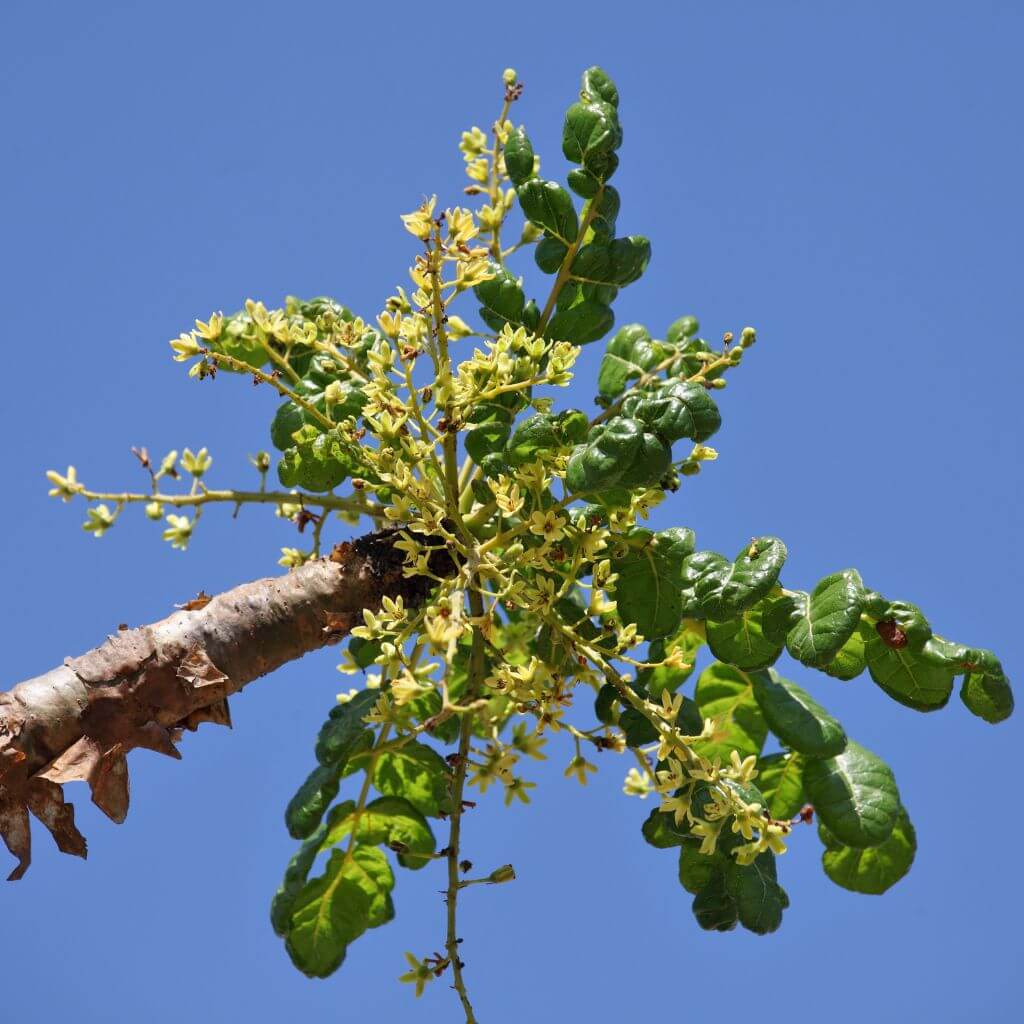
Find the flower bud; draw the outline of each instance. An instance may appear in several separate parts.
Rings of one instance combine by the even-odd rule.
[[[506,864],[494,870],[487,878],[488,883],[497,884],[508,882],[515,879],[515,872],[512,864]]]

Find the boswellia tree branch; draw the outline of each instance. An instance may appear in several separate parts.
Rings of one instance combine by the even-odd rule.
[[[631,761],[622,792],[656,801],[640,831],[649,846],[671,851],[696,923],[705,930],[774,933],[790,903],[776,861],[816,818],[826,876],[850,891],[879,895],[908,875],[917,848],[914,827],[892,770],[820,704],[838,683],[864,677],[904,709],[931,713],[949,704],[958,678],[962,705],[990,724],[1006,720],[1015,705],[1007,674],[995,653],[940,636],[918,605],[877,592],[854,568],[836,568],[805,590],[787,576],[788,545],[771,535],[737,537],[735,554],[700,549],[690,526],[647,527],[650,512],[719,459],[708,443],[723,423],[717,399],[758,339],[753,326],[706,341],[695,316],[678,316],[658,338],[642,323],[623,324],[608,338],[597,372],[595,410],[575,407],[584,385],[572,378],[581,349],[610,335],[618,293],[644,275],[652,252],[647,237],[619,232],[620,195],[612,183],[622,143],[618,89],[605,70],[591,66],[565,116],[562,138],[568,188],[543,176],[528,133],[506,118],[524,87],[508,68],[497,122],[463,132],[460,145],[477,210],[425,202],[401,219],[417,245],[405,288],[388,297],[373,326],[333,299],[288,297],[279,309],[251,300],[235,314],[214,313],[170,344],[198,382],[243,375],[282,398],[269,428],[281,491],[268,490],[271,454],[251,456],[260,489],[210,488],[208,449],[171,451],[158,462],[134,448],[152,489],[93,490],[69,470],[48,473],[55,499],[87,502],[85,530],[100,538],[131,506],[141,506],[173,547],[185,550],[208,505],[264,506],[313,536],[310,549],[282,548],[289,575],[195,601],[157,625],[120,632],[100,647],[0,696],[0,831],[24,873],[29,861],[29,812],[39,817],[69,854],[86,852],[60,784],[87,780],[96,803],[117,822],[128,808],[127,752],[139,745],[173,756],[179,731],[228,719],[227,698],[253,679],[348,634],[342,670],[368,671],[365,688],[339,695],[310,750],[312,766],[285,809],[284,825],[298,844],[270,904],[270,921],[297,969],[323,979],[341,968],[353,941],[394,919],[395,871],[447,866],[445,938],[424,956],[408,950],[402,980],[418,995],[434,979],[450,978],[468,1024],[477,1024],[459,915],[466,887],[514,881],[511,863],[470,875],[465,816],[492,787],[509,803],[531,801],[523,766],[561,742],[569,759],[564,774],[582,784],[598,769],[586,755],[620,752]],[[321,555],[321,538],[336,516],[393,526]],[[507,268],[506,260],[528,246],[541,276],[532,282]],[[503,245],[503,224],[517,207],[525,219],[517,243]],[[474,327],[453,312],[456,301],[474,297],[480,324]],[[781,673],[784,662],[811,676],[810,691]],[[555,409],[555,395],[572,383],[568,406]]]
[[[201,722],[230,725],[228,697],[286,663],[344,638],[363,618],[363,609],[378,610],[384,597],[402,597],[407,607],[419,605],[433,586],[429,577],[403,575],[403,554],[394,547],[395,532],[383,530],[337,546],[329,557],[309,562],[283,576],[252,581],[212,598],[202,595],[158,623],[119,631],[99,646],[0,695],[0,835],[19,862],[9,879],[20,879],[30,864],[29,810],[47,827],[63,852],[85,857],[87,844],[75,825],[73,807],[63,800],[61,783],[87,781],[97,806],[115,822],[123,822],[129,807],[129,782],[126,755],[139,746],[179,759],[175,743],[184,729],[195,730]],[[455,567],[444,548],[431,555],[431,574],[448,575]]]

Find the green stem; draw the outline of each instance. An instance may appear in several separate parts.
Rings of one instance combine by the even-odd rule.
[[[197,493],[175,494],[124,492],[117,493],[97,492],[84,489],[78,492],[88,501],[107,501],[123,504],[156,502],[174,507],[197,507],[212,503],[295,505],[318,507],[322,509],[357,512],[379,520],[383,515],[383,506],[364,498],[344,497],[328,494],[319,495],[278,491],[207,490]]]
[[[468,765],[468,757],[475,715],[468,713],[463,716],[460,729],[458,752],[452,783],[452,802],[448,848],[448,887],[446,892],[447,912],[446,951],[453,970],[454,984],[464,1010],[467,1024],[478,1024],[466,990],[459,953],[459,939],[457,929],[457,901],[460,888],[459,871],[463,795]],[[485,669],[484,654],[484,637],[477,626],[473,633],[466,697],[470,700],[474,698],[483,679]],[[479,592],[473,588],[475,580],[470,583],[469,600],[471,613],[477,618],[484,614],[483,603]]]
[[[301,408],[325,430],[331,430],[336,426],[335,422],[325,415],[311,403],[283,384],[277,377],[227,354],[208,350],[207,357],[218,365],[223,365],[238,372],[250,374],[257,380],[271,385],[282,397],[286,397]]]

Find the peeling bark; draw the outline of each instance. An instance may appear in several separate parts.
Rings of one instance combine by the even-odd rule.
[[[63,782],[87,781],[95,804],[116,823],[124,820],[129,807],[128,753],[139,746],[180,759],[175,745],[184,730],[195,730],[203,721],[231,726],[227,699],[248,683],[309,652],[339,641],[362,620],[362,609],[378,610],[382,597],[402,595],[408,607],[422,603],[433,586],[429,578],[403,576],[403,553],[394,548],[395,531],[382,531],[336,547],[330,557],[311,562],[283,576],[249,582],[217,596],[192,601],[158,623],[133,629],[121,628],[98,647],[0,695],[0,836],[19,863],[9,877],[13,881],[25,874],[31,859],[29,811],[48,828],[62,852],[86,857],[86,841],[74,824],[74,807],[64,802]],[[431,559],[430,570],[437,576],[451,575],[456,568],[447,550],[440,547]]]

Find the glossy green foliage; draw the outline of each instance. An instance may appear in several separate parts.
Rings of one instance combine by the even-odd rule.
[[[642,391],[631,395],[624,400],[622,408],[624,415],[636,418],[669,442],[685,438],[700,442],[707,440],[720,428],[721,418],[717,406],[705,388],[698,384],[684,381],[676,381],[664,384],[650,392]]]
[[[520,204],[527,219],[567,246],[576,240],[579,228],[578,216],[571,197],[567,191],[555,182],[538,179],[532,179],[525,182],[517,191]]]
[[[773,818],[780,820],[792,819],[806,802],[803,785],[803,772],[804,760],[800,754],[782,751],[760,757],[758,763],[757,785],[766,799],[768,808]]]
[[[700,853],[699,845],[691,839],[684,839],[680,847],[678,875],[681,886],[694,895],[692,910],[699,926],[705,930],[730,931],[738,923],[751,932],[762,935],[776,931],[781,926],[783,912],[789,905],[788,895],[778,882],[775,856],[769,852],[762,853],[749,865],[739,865],[729,851],[730,842],[720,840],[721,849],[712,855]]]
[[[683,567],[682,582],[687,614],[719,620],[727,619],[752,606],[768,595],[775,586],[787,555],[787,549],[781,541],[773,537],[762,537],[754,539],[732,562],[716,552],[698,552],[688,557]]]
[[[417,869],[425,867],[436,848],[435,837],[424,815],[409,800],[395,796],[382,796],[368,803],[361,813],[357,813],[355,802],[347,801],[332,808],[321,845],[321,850],[335,845],[354,832],[356,843],[387,846],[398,854],[398,861],[404,868]]]
[[[450,805],[448,793],[449,771],[443,759],[434,749],[416,740],[383,753],[374,760],[371,778],[376,789],[384,795],[404,798],[422,814],[429,817],[438,817],[447,812]]]
[[[505,456],[510,466],[520,466],[538,459],[546,459],[582,441],[587,435],[589,427],[586,415],[578,410],[567,410],[557,414],[540,413],[528,418],[518,426],[508,442]]]
[[[294,839],[307,839],[315,831],[328,807],[337,795],[340,785],[342,765],[319,765],[313,770],[287,805],[285,813],[285,822],[289,833]]]
[[[625,538],[626,551],[623,555],[612,560],[612,571],[619,576],[616,586],[616,601],[619,615],[623,622],[635,624],[639,634],[650,640],[666,637],[678,627],[681,615],[681,599],[678,581],[683,561],[694,548],[694,534],[690,530],[678,528],[655,533],[641,528],[634,528]]]
[[[650,260],[651,248],[649,240],[645,237],[637,235],[610,240],[600,238],[580,248],[570,270],[572,279],[586,285],[612,289],[611,298],[616,294],[614,290],[634,282],[642,275]]]
[[[708,645],[712,653],[718,660],[747,671],[767,668],[775,662],[782,653],[783,644],[768,639],[765,634],[764,619],[770,608],[770,599],[765,599],[740,612],[734,617],[719,621],[708,619],[705,624]]]
[[[827,876],[838,885],[854,892],[877,895],[885,892],[908,873],[915,857],[917,844],[915,831],[905,810],[901,807],[891,833],[881,844],[866,848],[855,848],[844,845],[823,823],[819,823],[819,835],[825,847],[822,857],[823,868]]]
[[[566,477],[566,484],[571,493],[582,494],[599,492],[618,487],[641,486],[657,482],[668,470],[671,460],[671,451],[667,444],[637,421],[619,416],[593,428],[586,443],[577,446],[570,459]]]
[[[568,253],[569,248],[565,243],[554,237],[546,236],[539,241],[534,251],[534,258],[537,265],[544,273],[553,274],[558,272]]]
[[[1014,707],[1013,693],[1005,676],[978,671],[966,673],[959,695],[965,706],[974,714],[988,722],[994,724],[1001,722],[1011,715]]]
[[[772,852],[761,853],[750,865],[741,865],[731,861],[724,870],[725,890],[734,903],[738,920],[747,930],[760,935],[768,934],[777,930],[782,922],[783,911],[789,906],[789,897],[777,881],[776,860]]]
[[[367,740],[372,739],[372,732],[364,725],[363,718],[370,712],[379,695],[370,689],[356,694],[351,700],[332,708],[318,735],[315,750],[318,762],[322,765],[339,766],[355,753],[367,746]],[[350,644],[350,648],[359,665],[364,654],[368,660],[362,663],[361,667],[371,664],[373,655],[379,652],[379,646],[354,637]]]
[[[294,444],[285,451],[278,467],[278,475],[281,483],[286,487],[300,487],[311,492],[325,492],[334,489],[352,474],[360,464],[351,445],[345,441],[337,429],[324,433],[318,431],[316,427],[307,424],[299,429],[294,436]]]
[[[578,300],[572,305],[559,308],[551,320],[545,332],[547,337],[557,340],[567,341],[577,345],[585,345],[598,340],[610,330],[614,322],[614,315],[606,303],[595,299],[588,298],[579,292]]]
[[[331,855],[324,874],[306,883],[292,903],[290,924],[285,945],[295,965],[310,977],[326,977],[335,971],[344,960],[348,945],[368,929],[385,924],[395,916],[391,895],[394,878],[386,857],[377,847],[357,846],[347,854],[337,849]]]
[[[787,649],[794,658],[810,666],[821,667],[829,664],[852,636],[860,620],[864,597],[864,588],[859,575],[855,570],[845,570],[829,576],[819,582],[807,599],[801,603],[798,617],[787,637]]]
[[[655,807],[651,811],[641,828],[642,834],[647,843],[659,849],[669,848],[686,845],[690,832],[689,827],[686,823],[678,824],[672,814],[666,813]]]
[[[521,126],[510,131],[504,147],[504,161],[509,177],[514,185],[519,186],[524,184],[534,175],[535,154],[530,140],[524,128]]]
[[[678,873],[680,884],[690,893],[696,895],[707,889],[714,878],[719,874],[724,861],[720,856],[700,853],[699,843],[693,840],[684,838],[680,846]]]
[[[919,711],[932,711],[944,707],[950,698],[954,683],[954,670],[946,665],[929,660],[922,650],[915,650],[911,647],[895,648],[886,643],[875,629],[868,633],[865,645],[866,662],[872,679],[888,695],[900,703]]]
[[[826,760],[808,760],[803,773],[806,792],[821,821],[842,844],[857,848],[878,846],[890,836],[899,816],[900,799],[892,771],[880,758],[853,741],[849,741],[843,753]]]
[[[768,733],[768,726],[755,696],[752,676],[730,666],[714,662],[700,674],[694,695],[703,718],[723,717],[722,738],[701,741],[694,746],[702,756],[712,761],[716,756],[725,762],[729,759],[731,751],[736,750],[741,757],[760,754]]]
[[[614,398],[622,394],[629,382],[654,369],[665,357],[665,351],[659,343],[652,340],[646,328],[639,324],[629,324],[620,328],[608,343],[598,374],[598,390],[601,395],[608,398]]]
[[[496,268],[494,276],[474,287],[474,294],[481,304],[479,311],[481,319],[495,332],[501,331],[507,324],[514,328],[524,326],[531,330],[537,326],[539,315],[535,304],[527,302],[521,281],[504,268]]]
[[[292,910],[297,896],[304,886],[317,855],[320,851],[320,845],[326,832],[326,825],[320,825],[316,831],[304,842],[289,862],[281,885],[274,896],[271,905],[270,918],[275,934],[282,938],[286,936],[290,926]]]
[[[843,727],[800,687],[770,669],[752,675],[754,694],[769,728],[789,748],[813,758],[830,758],[842,752],[848,743]]]
[[[326,388],[332,381],[323,384],[304,378],[293,390],[321,413],[339,421],[350,417],[357,418],[366,402],[365,396],[361,388],[350,380],[340,382],[332,394],[340,394],[340,401],[327,401]],[[306,409],[289,400],[280,406],[271,424],[271,440],[275,447],[284,452],[294,446],[296,432],[307,426],[319,432],[323,426]],[[309,380],[309,387],[303,386]]]
[[[662,662],[669,654],[678,653],[682,659],[682,666],[659,665],[654,667],[641,669],[637,675],[637,681],[646,691],[652,700],[659,701],[663,692],[673,693],[688,680],[694,670],[698,653],[703,645],[703,640],[698,632],[692,630],[685,624],[670,637],[659,639],[650,644],[647,657],[648,662]]]

